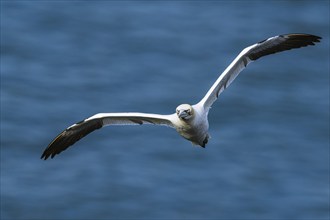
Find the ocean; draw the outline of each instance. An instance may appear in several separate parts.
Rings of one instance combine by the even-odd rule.
[[[329,219],[329,1],[308,1],[73,1],[1,1],[1,219],[8,220],[66,219],[260,219]],[[57,134],[72,124],[99,112],[139,112],[171,114],[180,103],[195,104],[201,99],[220,74],[239,53],[244,48],[272,36],[287,33],[307,33],[321,36],[323,40],[315,46],[285,52],[265,57],[249,65],[221,95],[210,111],[209,117],[211,138],[205,149],[195,146],[178,135],[175,130],[159,126],[110,126],[94,132],[52,159],[45,161],[40,159],[42,152]]]

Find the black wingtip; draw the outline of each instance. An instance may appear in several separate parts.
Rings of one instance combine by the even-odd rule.
[[[282,34],[278,36],[282,37],[286,37],[284,38],[291,37],[306,37],[318,39],[322,39],[322,37],[316,35],[303,33],[290,33],[288,34]]]
[[[291,34],[287,34],[279,35],[275,37],[269,38],[258,43],[258,46],[254,48],[250,51],[248,55],[249,59],[253,60],[253,61],[258,59],[261,57],[283,51],[285,51],[297,48],[305,47],[310,45],[314,45],[319,42],[322,38],[318,36],[309,34],[297,33],[293,33]]]
[[[47,160],[48,157],[50,157],[46,155],[44,151],[43,153],[40,158],[40,159]]]
[[[84,121],[77,123],[76,124],[61,132],[47,147],[42,154],[40,159],[48,160],[49,156],[52,160],[55,156],[68,148],[85,136],[90,133],[97,129],[101,128],[103,125],[102,119],[91,119],[93,120]]]
[[[315,43],[319,43],[322,38],[322,37],[316,35],[300,33],[291,33],[293,34],[279,35],[285,38],[289,39],[293,42],[302,44],[304,41],[305,45],[303,46],[311,45],[315,45]]]
[[[43,153],[40,158],[40,159],[45,160],[46,160],[50,157],[52,160],[56,154],[51,154],[47,152],[48,147]]]

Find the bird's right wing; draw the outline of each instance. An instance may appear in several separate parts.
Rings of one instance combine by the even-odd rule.
[[[52,159],[55,155],[60,153],[90,133],[96,130],[106,126],[113,125],[137,125],[148,124],[163,125],[175,128],[172,122],[174,115],[161,115],[157,114],[137,113],[100,113],[75,124],[74,124],[63,131],[52,141],[44,151],[40,159],[46,159],[50,156]]]
[[[220,93],[226,89],[238,75],[248,64],[264,56],[271,54],[296,48],[304,47],[309,45],[313,45],[317,42],[320,42],[321,37],[316,36],[308,34],[288,34],[284,35],[280,35],[272,37],[250,46],[244,49],[224,71],[212,86],[204,97],[204,98],[198,103],[208,110],[218,97]]]

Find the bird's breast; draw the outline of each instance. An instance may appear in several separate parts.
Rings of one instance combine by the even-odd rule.
[[[205,139],[208,135],[208,128],[207,124],[203,124],[199,123],[200,124],[187,123],[183,122],[185,123],[180,123],[180,125],[176,127],[177,132],[183,137],[188,140],[192,142],[194,144],[202,146],[205,146],[205,143],[203,143]]]

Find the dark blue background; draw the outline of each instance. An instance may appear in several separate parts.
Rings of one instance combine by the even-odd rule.
[[[325,219],[329,217],[329,1],[173,1],[169,2],[69,1],[1,1],[1,219],[165,219]],[[113,112],[132,111],[169,114],[181,103],[195,103],[200,100],[219,75],[243,48],[269,37],[292,32],[316,34],[323,37],[322,42],[316,46],[291,51],[266,57],[250,65],[222,95],[209,114],[211,139],[206,149],[193,146],[170,129],[164,127],[144,126],[109,127],[93,133],[52,160],[43,161],[38,158],[50,141],[67,126],[99,112]]]

